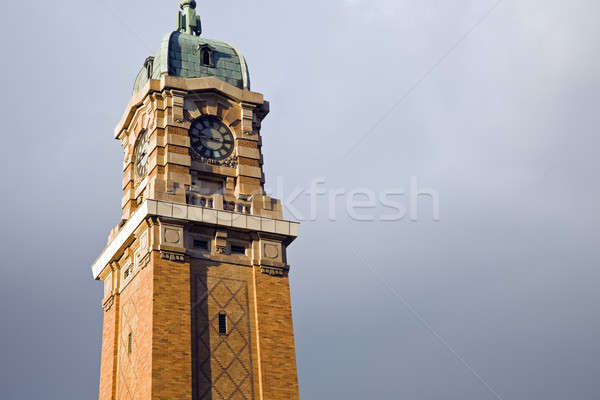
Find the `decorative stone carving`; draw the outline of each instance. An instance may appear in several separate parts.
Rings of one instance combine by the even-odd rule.
[[[151,253],[147,252],[145,255],[141,256],[140,257],[137,262],[137,268],[141,269],[140,270],[145,268],[149,263],[150,261],[150,257]]]
[[[183,227],[175,225],[162,224],[161,229],[161,248],[165,245],[170,247],[183,248]]]
[[[282,243],[278,241],[261,238],[260,243],[260,247],[259,260],[261,266],[267,266],[277,268],[285,267],[284,251]]]
[[[161,226],[160,230],[161,234],[160,241],[160,251],[162,259],[177,262],[185,262],[184,236],[183,231],[183,226],[177,225],[166,224],[161,221]]]
[[[106,312],[108,312],[111,308],[114,303],[115,297],[116,296],[112,295],[105,299],[105,300],[102,305],[103,310]]]
[[[289,272],[289,266],[282,267],[262,266],[261,267],[261,271],[262,273],[270,276],[279,277],[287,277]]]
[[[190,98],[185,98],[184,103],[184,116],[187,121],[190,122],[197,118],[199,118],[202,114],[201,109],[202,105],[197,103]]]
[[[106,313],[111,308],[114,302],[114,293],[115,279],[114,270],[112,270],[103,278],[104,284],[104,298],[102,304],[102,308]]]
[[[232,168],[236,168],[238,165],[238,161],[234,154],[222,160],[218,160],[201,157],[195,154],[195,152],[191,152],[192,154],[192,158],[197,161],[207,164],[211,165],[227,167]]]
[[[180,234],[178,230],[168,228],[164,228],[164,235],[165,243],[170,244],[178,244],[180,240]]]
[[[216,253],[219,254],[226,254],[226,247],[216,247]]]
[[[150,260],[150,256],[149,237],[147,229],[139,236],[138,241],[139,245],[135,251],[134,256],[134,270],[140,270],[146,267]]]
[[[223,231],[218,231],[215,236],[215,249],[218,254],[226,254],[227,248],[227,240],[228,236],[227,232]]]
[[[179,253],[167,251],[161,251],[161,258],[165,260],[176,262],[185,262],[185,255]]]
[[[269,243],[264,243],[264,256],[267,258],[273,259],[277,259],[279,256],[279,246],[275,244]]]

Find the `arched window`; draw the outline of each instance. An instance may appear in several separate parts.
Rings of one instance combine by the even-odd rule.
[[[209,67],[213,67],[214,65],[214,54],[213,50],[210,46],[206,45],[200,47],[200,61],[203,67],[204,66]]]
[[[202,61],[204,65],[209,65],[211,64],[210,59],[211,59],[210,55],[210,51],[208,49],[204,49],[203,52],[202,57]]]

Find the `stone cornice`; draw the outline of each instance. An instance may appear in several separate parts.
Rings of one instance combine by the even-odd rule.
[[[102,272],[113,261],[117,260],[123,252],[134,240],[134,234],[138,227],[149,217],[156,217],[194,223],[202,223],[214,226],[246,231],[271,234],[285,237],[287,243],[291,243],[298,235],[299,223],[283,220],[278,220],[255,215],[240,214],[232,212],[205,208],[176,203],[152,200],[145,200],[106,248],[92,266],[93,279],[99,279]]]
[[[218,92],[235,101],[256,104],[264,104],[264,97],[262,94],[240,89],[232,85],[213,77],[193,78],[182,78],[165,75],[159,80],[150,80],[146,86],[132,97],[127,106],[125,112],[120,121],[117,125],[114,132],[115,138],[119,138],[123,130],[127,128],[132,119],[135,112],[143,103],[147,95],[153,92],[161,92],[166,89],[170,89],[181,90],[189,92],[206,91],[212,90]]]

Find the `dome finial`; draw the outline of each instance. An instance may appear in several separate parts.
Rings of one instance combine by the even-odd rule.
[[[183,15],[180,11],[178,14],[178,26],[177,30],[180,32],[184,32],[190,34],[200,36],[202,32],[201,21],[200,17],[196,15],[196,11],[195,10],[197,5],[195,0],[182,0],[180,3],[180,7],[183,11]]]

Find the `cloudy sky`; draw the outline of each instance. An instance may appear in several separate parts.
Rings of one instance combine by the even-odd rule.
[[[337,198],[337,219],[329,221],[327,196],[318,200],[314,219],[303,221],[301,237],[290,248],[292,291],[301,395],[304,399],[577,400],[597,399],[600,391],[600,293],[598,146],[600,87],[600,2],[589,0],[457,0],[199,1],[205,36],[230,42],[246,54],[254,90],[265,94],[273,110],[263,125],[265,171],[270,192],[287,195],[321,177],[326,190],[366,188],[375,192],[408,190],[411,178],[440,194],[440,221],[433,221],[431,198],[419,197],[419,220],[380,221],[393,210],[383,207],[358,212],[375,215],[372,221],[359,222],[346,215],[343,196]],[[6,2],[2,14],[2,123],[2,206],[5,227],[1,233],[0,334],[0,389],[3,399],[89,399],[98,396],[102,286],[92,280],[90,265],[103,248],[109,229],[120,220],[121,148],[111,135],[130,97],[134,79],[145,58],[155,52],[163,36],[175,28],[177,1],[107,0],[84,2],[58,0],[51,2]],[[292,205],[308,220],[310,198],[302,194]]]

